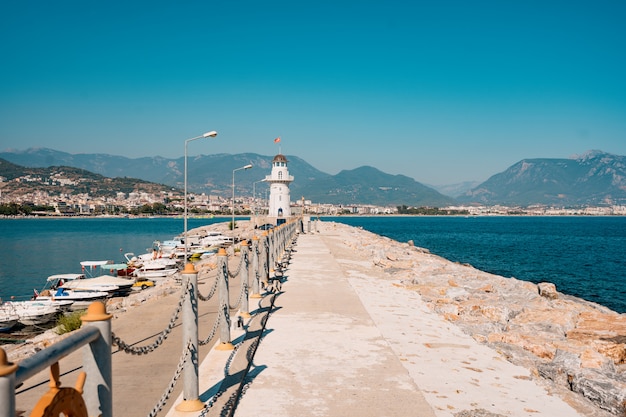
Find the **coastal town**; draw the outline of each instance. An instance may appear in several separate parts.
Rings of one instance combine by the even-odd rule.
[[[143,191],[131,192],[118,192],[113,196],[94,195],[90,193],[71,193],[66,191],[83,182],[79,179],[60,176],[45,178],[27,175],[10,180],[0,176],[0,216],[175,216],[183,215],[184,208],[184,191],[174,188],[150,192]],[[426,215],[467,215],[474,216],[499,215],[563,216],[574,215],[597,216],[617,216],[626,215],[626,206],[622,205],[590,206],[586,207],[563,207],[540,205],[521,207],[474,205],[461,205],[435,208],[431,207],[382,206],[363,204],[330,204],[308,200],[304,197],[291,202],[291,210],[295,213],[304,213],[317,216],[356,215],[394,215],[403,214]],[[268,199],[258,195],[239,195],[234,198],[225,195],[188,192],[188,211],[193,216],[218,215],[262,215],[268,213]],[[10,183],[27,185],[36,183],[40,186],[34,191],[25,186],[10,192],[5,191]]]

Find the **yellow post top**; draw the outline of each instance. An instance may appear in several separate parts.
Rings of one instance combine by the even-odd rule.
[[[267,237],[268,236],[268,232],[266,231],[265,230],[262,234],[263,237]]]
[[[8,361],[8,358],[6,353],[4,349],[0,347],[0,377],[8,376],[16,371],[18,367],[18,365]]]
[[[259,240],[259,237],[255,235],[252,237],[252,240]]]
[[[227,256],[226,250],[224,248],[220,248],[218,251],[217,256]]]
[[[186,263],[184,268],[181,272],[181,274],[196,274],[197,272],[194,266],[191,262],[187,262],[189,263]]]
[[[249,246],[247,240],[243,240],[240,245],[243,246]]]
[[[86,322],[90,322],[110,320],[114,316],[106,312],[106,307],[104,303],[99,301],[96,301],[90,304],[85,315],[81,316],[81,321]]]

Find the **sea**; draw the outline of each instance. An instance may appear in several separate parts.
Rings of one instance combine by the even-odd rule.
[[[447,216],[385,216],[357,217],[339,216],[320,219],[340,222],[365,229],[401,242],[412,240],[414,244],[451,261],[470,264],[478,269],[506,277],[511,277],[532,282],[553,282],[559,291],[601,304],[619,313],[626,313],[626,217],[556,217],[491,216],[479,217]],[[122,263],[125,253],[143,254],[149,250],[155,240],[168,240],[184,232],[183,218],[16,218],[12,219],[0,219],[0,299],[29,299],[35,289],[42,289],[49,275],[65,273],[82,273],[80,261],[109,260]],[[230,218],[188,218],[188,230],[219,222],[229,222]]]
[[[123,254],[130,253],[138,255],[151,251],[154,241],[170,240],[184,232],[184,219],[180,217],[176,218],[130,218],[112,217],[82,218],[45,218],[10,218],[0,219],[0,299],[5,300],[23,300],[31,298],[35,290],[42,290],[48,276],[67,273],[102,274],[102,271],[82,270],[80,261],[97,261],[108,260],[118,263],[126,262]],[[188,230],[213,223],[230,221],[230,217],[188,218]]]
[[[358,227],[401,242],[413,241],[416,246],[424,248],[451,261],[470,264],[477,269],[506,277],[511,277],[535,283],[544,282],[554,283],[560,292],[598,303],[620,313],[626,313],[626,217],[572,216],[549,216],[545,217],[529,216],[443,216],[343,217],[321,218],[335,221]]]

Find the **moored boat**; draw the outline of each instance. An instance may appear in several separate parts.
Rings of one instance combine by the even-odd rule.
[[[44,286],[40,291],[34,290],[34,300],[70,300],[75,303],[71,306],[71,310],[81,309],[88,306],[92,301],[100,301],[110,296],[109,291],[113,291],[119,288],[114,285],[104,288],[108,291],[104,291],[102,287],[96,288],[84,288],[76,290],[65,285],[71,282],[79,280],[88,280],[84,274],[69,273],[67,274],[56,274],[48,277]]]
[[[18,322],[26,326],[33,326],[46,324],[54,320],[59,313],[61,313],[61,309],[59,305],[47,302],[27,301],[12,301],[3,303],[3,307],[10,311],[12,310],[18,317]]]
[[[96,291],[109,293],[109,296],[124,296],[129,294],[134,283],[134,280],[106,275],[102,275],[94,278],[81,278],[72,280],[64,283],[62,287],[66,289],[71,289],[75,291]]]
[[[16,314],[11,311],[6,310],[0,305],[0,332],[7,332],[11,330],[18,322],[19,316]]]

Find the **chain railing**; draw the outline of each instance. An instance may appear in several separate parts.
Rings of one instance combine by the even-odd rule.
[[[277,259],[285,260],[283,253],[292,244],[296,231],[296,222],[291,222],[252,238],[252,248],[244,241],[240,246],[240,259],[234,271],[229,270],[228,256],[223,249],[218,252],[217,275],[207,296],[200,294],[197,287],[197,272],[192,264],[187,264],[181,274],[183,283],[179,299],[167,325],[151,344],[137,347],[110,331],[110,316],[105,310],[91,315],[94,321],[102,321],[105,330],[98,332],[88,329],[78,331],[89,336],[79,337],[80,342],[74,342],[73,349],[85,343],[98,344],[99,349],[91,349],[96,357],[86,366],[102,369],[101,362],[110,369],[100,378],[90,378],[83,391],[90,415],[112,416],[111,379],[111,346],[115,345],[123,352],[133,355],[144,355],[152,352],[161,346],[171,333],[182,312],[183,341],[184,349],[173,376],[160,399],[147,416],[154,417],[164,408],[178,380],[184,378],[184,411],[201,411],[205,416],[219,394],[203,404],[199,399],[198,356],[198,345],[208,345],[219,331],[220,339],[215,348],[225,350],[235,350],[230,337],[231,310],[239,308],[239,317],[250,317],[248,297],[260,298],[261,282],[267,283],[276,277],[275,273],[285,265],[277,264]],[[35,374],[29,367],[27,372],[21,371],[23,365],[15,366],[7,361],[5,351],[0,348],[0,415],[15,415],[15,386]],[[219,297],[217,315],[211,330],[206,338],[198,341],[198,301],[209,301],[217,293]],[[241,286],[236,305],[231,305],[229,301],[229,279],[241,278]],[[44,349],[25,361],[36,360],[38,369],[43,365],[49,366],[50,356]],[[57,347],[53,356],[60,358],[67,354],[59,355]],[[68,342],[58,342],[64,346]],[[100,390],[105,385],[108,390]],[[85,323],[92,320],[84,318]],[[252,355],[249,350],[245,356]],[[74,340],[70,336],[66,341]]]
[[[161,332],[153,343],[149,345],[137,347],[133,347],[132,344],[128,344],[118,337],[112,331],[112,337],[113,345],[117,346],[122,351],[129,354],[138,355],[147,354],[155,350],[165,341],[172,330],[175,326],[177,320],[182,309],[183,305],[189,291],[182,291],[177,306],[170,319],[170,321],[165,329]]]
[[[176,384],[182,373],[186,362],[191,355],[191,341],[187,343],[180,359],[174,374],[162,396],[158,403],[156,404],[148,415],[148,417],[155,417],[163,408],[167,403],[168,400],[176,385]]]

